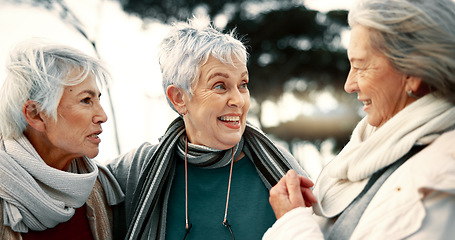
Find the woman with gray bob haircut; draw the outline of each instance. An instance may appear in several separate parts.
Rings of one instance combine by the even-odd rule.
[[[259,239],[265,231],[276,219],[268,200],[268,190],[290,169],[295,169],[298,173],[305,174],[295,159],[286,151],[277,147],[263,132],[246,121],[250,103],[248,84],[247,56],[246,49],[233,33],[222,33],[210,26],[198,26],[194,23],[182,23],[172,27],[160,46],[159,60],[163,77],[163,87],[170,105],[179,115],[170,125],[158,144],[145,143],[138,148],[110,162],[107,166],[118,180],[126,195],[125,204],[113,212],[119,217],[114,217],[116,229],[125,231],[118,234],[119,239],[126,235],[127,239]],[[309,206],[314,198],[309,188],[313,183],[305,177],[303,183]]]
[[[203,33],[195,28],[189,28],[184,24],[177,24],[174,31],[171,32],[168,37],[164,39],[160,46],[159,59],[162,75],[163,87],[165,94],[169,85],[174,85],[182,89],[190,96],[193,94],[192,87],[199,78],[199,67],[205,64],[210,56],[214,57],[224,63],[233,65],[233,59],[237,59],[241,64],[246,65],[248,56],[247,50],[241,41],[236,38],[234,30],[227,34],[221,34],[216,30],[212,28],[207,28]],[[176,111],[169,98],[167,100],[172,109]]]
[[[108,120],[99,100],[101,94],[98,85],[104,85],[110,75],[100,61],[70,47],[32,39],[17,46],[11,53],[7,68],[7,75],[0,92],[0,239],[62,239],[77,236],[77,239],[112,239],[112,214],[109,206],[123,201],[123,193],[112,175],[103,167],[99,166],[92,160],[98,153],[98,146],[101,140],[98,136],[102,131],[101,124]]]
[[[303,208],[304,203],[289,197],[299,193],[293,187],[300,179],[294,174],[286,175],[286,181],[280,181],[271,191],[271,203],[278,218],[274,226],[268,230],[262,239],[452,239],[455,234],[453,223],[455,219],[455,15],[455,2],[451,0],[358,0],[349,13],[348,18],[351,29],[351,37],[347,51],[351,66],[345,85],[345,92],[356,93],[366,115],[355,128],[349,142],[343,149],[322,171],[315,184],[314,191],[317,203],[313,205],[314,216]]]

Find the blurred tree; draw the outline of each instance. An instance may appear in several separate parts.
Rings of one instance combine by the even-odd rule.
[[[265,100],[278,101],[284,92],[291,92],[299,98],[309,102],[313,102],[310,92],[325,90],[329,89],[336,99],[340,102],[347,102],[350,106],[353,100],[343,92],[343,85],[349,69],[349,64],[346,54],[346,50],[341,43],[341,33],[347,29],[347,11],[341,10],[324,13],[308,9],[299,0],[228,0],[120,0],[125,11],[136,14],[143,18],[154,18],[166,23],[177,21],[184,21],[201,11],[205,12],[220,30],[228,30],[235,29],[249,48],[250,57],[248,65],[251,80],[249,86],[252,96],[260,106],[252,110],[261,123],[261,106]],[[300,117],[291,122],[284,123],[278,126],[269,128],[261,126],[263,130],[289,143],[297,139],[319,142],[332,136],[336,141],[337,150],[347,142],[351,131],[359,117],[354,110],[345,112],[345,116],[328,116],[324,119],[316,118]],[[292,87],[300,84],[286,84],[291,82],[303,82],[304,88]],[[218,20],[224,20],[225,24],[216,24]]]
[[[310,103],[314,103],[314,92],[328,91],[341,103],[348,107],[347,111],[338,111],[338,115],[300,116],[293,120],[274,127],[259,126],[266,132],[291,144],[296,140],[308,140],[317,143],[328,138],[336,139],[335,150],[339,150],[349,139],[349,135],[359,118],[357,111],[354,107],[355,98],[343,92],[343,85],[349,69],[349,64],[341,36],[342,32],[347,29],[347,11],[341,10],[324,13],[308,9],[303,5],[301,0],[139,0],[118,0],[126,12],[137,15],[144,19],[155,19],[164,23],[171,23],[175,21],[184,21],[202,12],[208,16],[221,31],[234,29],[247,45],[250,55],[248,66],[250,77],[249,91],[258,105],[250,110],[262,124],[262,104],[268,100],[275,102],[281,98],[284,93],[291,93],[298,98]],[[30,2],[42,5],[51,10],[57,10],[62,19],[78,31],[96,48],[96,41],[88,37],[79,21],[65,5],[63,0],[15,0],[19,2]]]
[[[349,66],[344,48],[341,45],[341,32],[346,25],[346,11],[338,11],[325,14],[313,10],[309,10],[302,6],[294,6],[294,7],[261,13],[256,18],[247,18],[244,10],[237,12],[228,24],[227,29],[236,28],[240,34],[247,34],[247,43],[250,48],[250,57],[248,65],[251,81],[250,85],[253,97],[260,103],[267,99],[275,100],[282,96],[287,81],[294,80],[310,82],[310,87],[305,89],[291,89],[298,97],[307,98],[309,91],[319,90],[329,85],[338,88],[343,85]]]

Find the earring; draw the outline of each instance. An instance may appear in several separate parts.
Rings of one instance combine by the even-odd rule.
[[[413,98],[418,99],[418,96],[414,94],[412,89],[409,89],[407,93],[409,97]]]

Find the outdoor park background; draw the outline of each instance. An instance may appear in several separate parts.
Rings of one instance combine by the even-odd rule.
[[[113,81],[108,92],[104,90],[102,102],[109,119],[103,126],[104,131],[101,135],[100,155],[96,158],[102,162],[137,147],[145,141],[156,143],[169,124],[177,115],[167,104],[161,85],[161,79],[157,57],[157,46],[171,24],[175,21],[183,21],[193,16],[210,21],[223,32],[235,28],[248,47],[250,54],[248,65],[250,76],[249,86],[252,100],[248,120],[262,129],[276,142],[289,149],[315,180],[322,167],[346,144],[355,125],[363,115],[355,96],[344,92],[343,87],[349,68],[346,53],[349,34],[346,18],[352,0],[196,0],[65,0],[0,0],[0,85],[5,77],[5,65],[9,51],[18,43],[31,37],[38,37],[73,46],[105,61],[113,76]]]

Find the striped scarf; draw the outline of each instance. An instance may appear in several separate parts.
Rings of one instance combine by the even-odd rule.
[[[127,234],[126,239],[165,239],[166,225],[166,219],[169,196],[175,170],[176,164],[173,160],[176,153],[180,156],[184,158],[185,150],[185,126],[182,118],[178,117],[170,125],[165,134],[161,139],[157,149],[141,173],[140,179],[132,201],[136,208]],[[188,149],[187,158],[189,163],[205,168],[217,168],[225,166],[231,162],[232,151],[234,151],[235,158],[243,151],[248,158],[254,163],[260,177],[268,189],[275,185],[279,180],[290,168],[299,168],[291,163],[295,162],[291,155],[285,156],[277,147],[262,131],[248,123],[247,124],[242,140],[232,149],[224,150],[218,150],[207,147],[191,144],[188,145]]]

